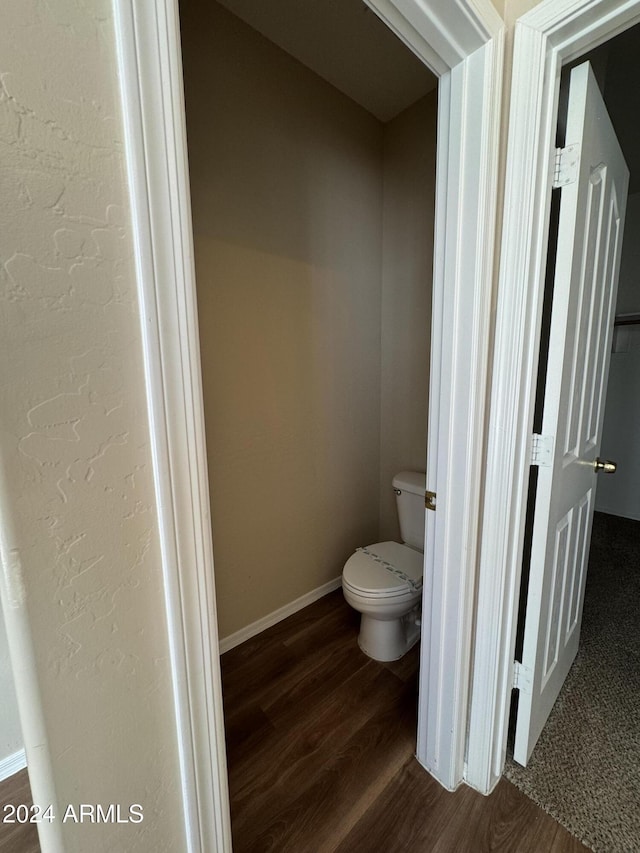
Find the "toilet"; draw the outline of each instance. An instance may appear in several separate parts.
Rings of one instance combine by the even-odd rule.
[[[393,480],[403,545],[393,541],[377,543],[359,549],[347,560],[342,573],[342,587],[344,596],[349,605],[362,614],[358,644],[364,653],[377,661],[392,661],[400,658],[419,640],[423,573],[423,559],[425,512],[425,474],[411,471],[398,473]]]

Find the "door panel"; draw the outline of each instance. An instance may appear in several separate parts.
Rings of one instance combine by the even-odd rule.
[[[534,512],[533,537],[525,625],[514,758],[525,766],[578,650],[597,474],[594,466],[599,451],[628,182],[628,171],[588,62],[571,72],[566,143],[580,153],[575,179],[561,190],[557,251],[541,433],[553,442],[552,464],[539,468]]]

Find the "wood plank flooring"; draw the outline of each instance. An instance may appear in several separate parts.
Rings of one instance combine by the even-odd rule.
[[[234,853],[285,853],[332,853],[413,851],[447,853],[502,851],[512,853],[578,853],[587,849],[504,778],[490,797],[485,797],[464,786],[451,794],[436,783],[415,761],[418,648],[394,664],[378,664],[362,654],[357,646],[358,618],[337,591],[222,656],[222,662]]]
[[[27,769],[22,770],[0,783],[0,853],[40,853],[36,824],[22,824],[18,823],[10,824],[1,821],[5,814],[5,804],[12,804],[16,806],[23,804],[30,806],[33,802],[28,778]]]
[[[588,850],[505,779],[489,798],[464,787],[452,794],[441,788],[414,759],[416,719],[418,648],[396,663],[381,665],[365,657],[356,645],[358,618],[337,591],[222,656],[234,853],[286,853],[401,853],[541,853],[577,853]],[[0,853],[40,853],[35,825],[0,825]],[[0,783],[0,804],[32,803],[26,770]]]

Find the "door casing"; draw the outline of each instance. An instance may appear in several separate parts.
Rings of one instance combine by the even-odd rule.
[[[523,546],[546,261],[561,67],[640,21],[639,0],[545,0],[516,22],[514,49],[501,253],[487,450],[484,504],[486,509],[482,523],[468,743],[466,781],[487,794],[499,781],[505,762]]]

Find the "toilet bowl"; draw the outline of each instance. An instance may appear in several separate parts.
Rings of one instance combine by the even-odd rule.
[[[390,661],[399,659],[418,641],[420,634],[419,622],[422,587],[423,555],[406,545],[390,541],[374,544],[358,550],[349,558],[343,570],[342,581],[343,594],[347,602],[362,615],[358,643],[364,653],[377,661]]]
[[[423,556],[425,475],[415,472],[403,472],[394,478],[393,485],[396,494],[403,544],[391,541],[377,543],[358,549],[347,561],[342,572],[342,587],[345,600],[362,615],[358,643],[364,653],[377,661],[390,661],[399,659],[418,641],[420,634],[421,603],[423,576]]]

